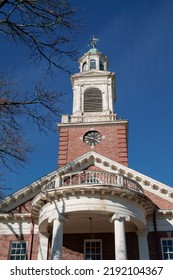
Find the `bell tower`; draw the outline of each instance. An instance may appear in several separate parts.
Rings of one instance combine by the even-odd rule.
[[[73,92],[73,114],[74,118],[82,115],[86,122],[97,121],[95,120],[101,121],[105,115],[104,120],[106,120],[106,116],[113,114],[113,104],[115,100],[115,74],[108,71],[108,61],[107,57],[102,54],[96,49],[95,45],[98,39],[93,38],[91,44],[92,48],[79,59],[79,63],[80,73],[75,74],[71,77]]]
[[[115,74],[112,72],[108,71],[108,58],[99,51],[96,47],[97,39],[93,37],[91,43],[92,48],[79,59],[79,66],[80,72],[71,76],[72,89],[73,93],[73,102],[72,115],[62,115],[62,122],[58,126],[60,135],[58,164],[58,168],[64,165],[92,149],[96,152],[109,158],[125,165],[128,165],[127,144],[127,130],[128,122],[125,120],[118,120],[114,111],[114,103],[116,99]]]

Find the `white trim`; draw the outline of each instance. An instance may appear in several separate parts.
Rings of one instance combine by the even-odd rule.
[[[51,180],[55,180],[56,187],[58,187],[58,181],[60,175],[65,174],[71,172],[71,170],[75,171],[79,171],[93,164],[108,172],[124,175],[138,182],[143,188],[143,189],[148,191],[164,199],[173,203],[173,188],[143,174],[112,160],[93,151],[89,151],[89,152],[74,160],[70,162],[64,166],[52,172],[29,185],[10,195],[1,201],[0,206],[1,212],[8,212],[31,199],[33,199],[36,195],[40,193],[43,185],[47,182]]]
[[[8,260],[12,260],[11,259],[10,257],[12,256],[16,257],[17,256],[25,256],[25,258],[21,260],[26,260],[27,258],[28,243],[27,241],[23,240],[16,240],[18,241],[14,240],[11,240],[10,243],[8,258]],[[12,248],[12,244],[13,244],[15,243],[20,243],[20,244],[24,243],[26,244],[26,248],[24,249],[26,249],[25,254],[17,254],[17,252],[18,251],[14,249],[22,249],[23,248]],[[15,250],[16,252],[15,254],[11,254],[11,250],[13,249]],[[17,260],[16,258],[13,260]]]
[[[162,256],[163,260],[168,260],[170,259],[165,259],[164,256],[163,246],[162,241],[167,240],[168,241],[172,241],[172,251],[170,252],[164,252],[168,255],[172,254],[170,255],[172,256],[171,260],[173,260],[173,237],[168,238],[170,237],[165,237],[164,239],[164,237],[160,239],[162,252]]]

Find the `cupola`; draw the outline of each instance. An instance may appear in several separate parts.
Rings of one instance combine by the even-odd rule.
[[[96,45],[98,39],[97,39],[93,37],[92,40],[91,44],[92,48],[79,59],[80,68],[80,72],[82,72],[92,70],[96,70],[107,71],[108,67],[108,61],[107,57],[102,54],[101,53],[101,52],[97,50]]]

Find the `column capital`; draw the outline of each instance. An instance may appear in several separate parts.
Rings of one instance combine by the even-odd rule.
[[[122,214],[118,212],[115,212],[111,218],[110,217],[110,222],[112,222],[116,220],[121,221],[130,221],[130,216],[125,214]]]
[[[65,216],[60,214],[59,216],[55,217],[49,217],[48,219],[48,223],[51,223],[56,220],[60,222],[66,222],[70,219],[69,218]]]

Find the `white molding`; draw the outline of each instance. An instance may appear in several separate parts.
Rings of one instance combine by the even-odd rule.
[[[168,201],[173,203],[173,188],[147,176],[130,168],[110,159],[99,154],[93,151],[89,151],[89,152],[76,159],[62,167],[52,172],[29,185],[8,196],[1,201],[0,206],[1,212],[8,212],[22,204],[33,198],[40,193],[42,187],[47,182],[53,179],[58,181],[59,176],[67,173],[71,172],[71,170],[75,171],[79,171],[84,169],[93,164],[108,172],[124,175],[132,179],[137,181],[143,188],[143,189],[148,191],[156,195],[161,198],[165,199]]]

